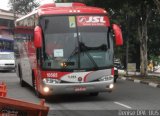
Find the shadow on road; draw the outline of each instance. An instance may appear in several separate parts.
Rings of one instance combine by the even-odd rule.
[[[66,103],[81,102],[90,102],[93,101],[91,102],[104,101],[105,100],[106,102],[106,98],[101,97],[100,95],[98,96],[92,96],[85,94],[72,94],[68,95],[57,95],[51,96],[48,98],[46,100],[47,103]]]

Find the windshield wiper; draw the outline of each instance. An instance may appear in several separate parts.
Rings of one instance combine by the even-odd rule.
[[[107,45],[103,44],[97,47],[92,47],[84,46],[86,45],[82,42],[80,42],[80,50],[83,51],[96,50],[100,50],[107,51],[108,47],[107,49]]]
[[[82,52],[86,53],[86,54],[90,60],[93,64],[94,65],[94,69],[99,69],[98,65],[97,64],[93,58],[88,51],[91,50],[105,50],[106,51],[107,50],[107,46],[104,44],[100,45],[102,46],[96,47],[89,47],[85,46],[85,44],[81,42],[79,42],[79,46],[80,48],[78,51],[78,47],[75,48],[68,59],[67,60],[67,61],[63,63],[66,63],[66,67],[70,65],[70,66],[75,64],[73,63],[75,62],[72,62],[70,61],[73,56],[79,52],[77,51]]]
[[[94,60],[93,58],[88,52],[89,48],[88,50],[89,47],[86,47],[84,43],[80,42],[79,41],[80,46],[79,44],[80,48],[80,52],[82,52],[86,53],[86,54],[91,61],[94,65],[95,70],[96,69],[100,69],[99,68],[97,64]]]

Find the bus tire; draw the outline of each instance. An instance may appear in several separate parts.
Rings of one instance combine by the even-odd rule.
[[[33,70],[32,73],[32,86],[34,90],[35,95],[39,98],[43,98],[43,96],[38,90],[36,84],[35,76]]]
[[[25,87],[26,85],[23,79],[22,72],[20,68],[20,65],[18,68],[19,73],[20,83],[21,87]]]
[[[97,92],[92,92],[94,93],[90,93],[90,96],[98,96],[100,94]]]

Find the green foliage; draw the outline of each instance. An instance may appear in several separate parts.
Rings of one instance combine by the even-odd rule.
[[[160,66],[160,57],[159,57],[156,55],[150,55],[149,61],[152,60],[154,64],[154,65],[158,65],[159,64]]]
[[[148,24],[148,37],[149,35],[148,44],[148,48],[149,48],[148,50],[149,58],[154,55],[157,56],[159,56],[160,54],[160,44],[159,46],[160,40],[160,35],[159,37],[160,33],[159,34],[160,30],[160,16],[159,12],[155,11],[152,15],[150,20]]]
[[[22,15],[26,14],[30,12],[39,5],[36,1],[37,0],[10,0],[9,3],[11,7],[11,11],[12,10],[17,14],[21,14]]]

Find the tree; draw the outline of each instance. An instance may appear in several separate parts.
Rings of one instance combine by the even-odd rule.
[[[149,60],[152,60],[154,63],[156,65],[160,63],[160,56],[159,58],[160,54],[160,47],[159,45],[160,41],[159,37],[160,27],[160,0],[153,0],[155,5],[156,5],[157,9],[155,9],[153,15],[152,13],[151,20],[149,22],[149,28],[148,33],[149,31],[149,37],[150,35],[148,42],[149,40],[148,48],[150,49],[148,50],[149,56]]]
[[[9,3],[11,7],[11,10],[15,12],[17,14],[19,14],[24,15],[28,13],[38,6],[40,5],[35,1],[37,0],[10,0]]]
[[[160,13],[160,0],[153,0],[159,11]]]
[[[148,67],[148,56],[147,52],[148,50],[147,46],[148,36],[148,21],[152,10],[151,9],[149,3],[150,5],[149,1],[145,0],[146,1],[140,1],[138,7],[140,8],[136,11],[139,11],[137,12],[138,18],[137,16],[138,28],[137,26],[138,32],[138,36],[140,43],[140,49],[141,63],[141,67],[140,69],[141,75],[147,76],[148,74],[147,65]]]

